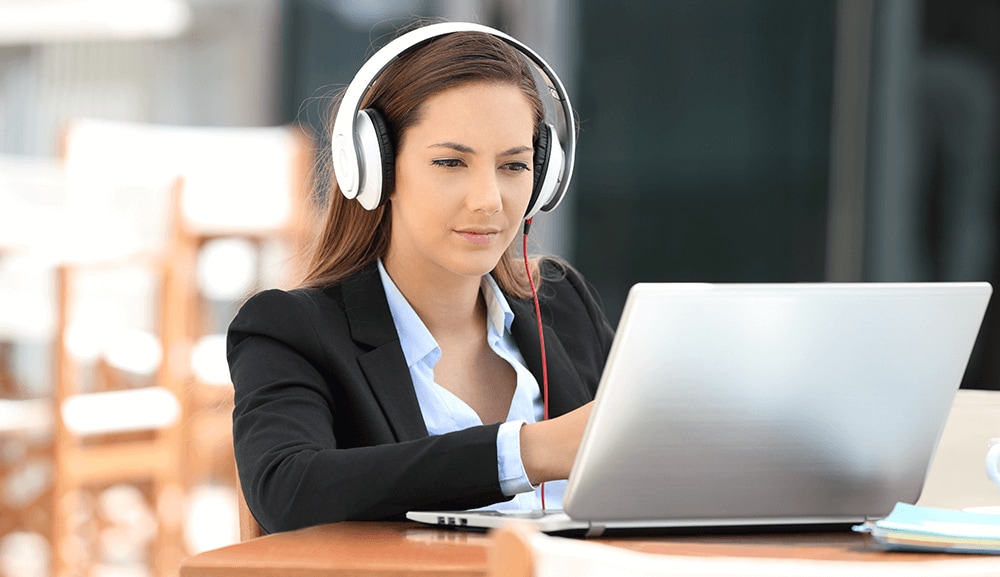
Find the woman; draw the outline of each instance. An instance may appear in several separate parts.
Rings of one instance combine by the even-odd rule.
[[[563,161],[559,140],[544,111],[549,88],[536,88],[537,65],[526,60],[526,47],[484,26],[441,24],[409,32],[372,57],[346,92],[332,134],[336,180],[323,229],[302,289],[259,293],[244,305],[229,329],[229,361],[235,389],[234,440],[241,485],[254,516],[265,531],[272,532],[337,521],[397,518],[413,509],[522,508],[559,508],[561,480],[568,476],[613,335],[593,291],[576,271],[552,259],[519,264],[516,244],[526,216],[557,204],[572,165],[571,149]],[[532,279],[538,283],[538,304],[532,304]],[[540,339],[536,310],[540,311],[545,343]]]

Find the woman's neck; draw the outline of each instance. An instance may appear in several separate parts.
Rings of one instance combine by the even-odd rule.
[[[383,262],[389,276],[428,329],[436,338],[464,331],[472,327],[479,328],[485,317],[485,307],[480,296],[481,279],[477,278],[426,270],[404,264],[387,257]]]

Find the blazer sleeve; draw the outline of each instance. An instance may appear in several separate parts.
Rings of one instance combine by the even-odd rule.
[[[274,532],[339,521],[396,518],[413,509],[467,509],[504,501],[498,480],[496,438],[499,425],[480,426],[448,434],[398,441],[358,365],[358,357],[366,351],[352,340],[343,312],[319,291],[269,291],[256,295],[243,306],[229,328],[228,357],[235,394],[233,421],[234,447],[242,487],[251,511],[265,531]]]

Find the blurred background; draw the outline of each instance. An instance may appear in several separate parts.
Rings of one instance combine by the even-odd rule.
[[[532,251],[566,256],[597,286],[611,320],[616,323],[629,286],[638,281],[772,282],[998,280],[1000,3],[986,0],[377,0],[0,0],[0,575],[173,575],[181,557],[238,540],[236,486],[229,428],[232,397],[224,355],[224,331],[244,298],[255,290],[292,284],[325,193],[322,169],[331,98],[395,29],[419,16],[475,21],[498,27],[531,45],[558,71],[578,110],[581,132],[571,193],[557,211],[536,218]],[[1000,322],[989,311],[962,388],[1000,390]]]

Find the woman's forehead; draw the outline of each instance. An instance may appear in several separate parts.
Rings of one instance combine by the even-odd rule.
[[[526,139],[529,145],[534,134],[535,118],[530,101],[517,86],[499,83],[480,83],[476,82],[452,87],[437,93],[425,101],[418,119],[406,132],[422,139],[444,138],[458,143],[459,139],[474,140],[490,137],[512,140]]]

